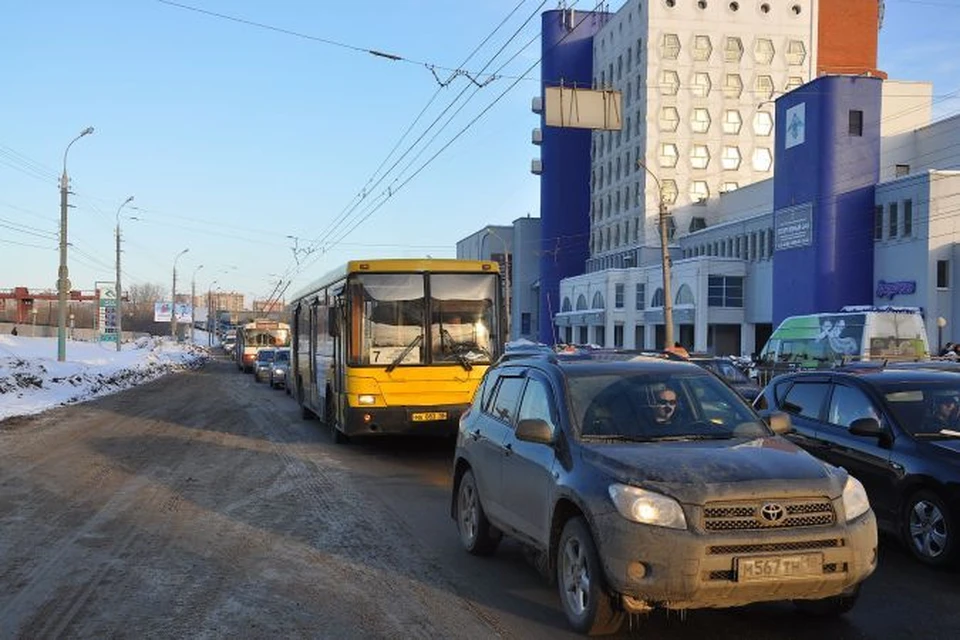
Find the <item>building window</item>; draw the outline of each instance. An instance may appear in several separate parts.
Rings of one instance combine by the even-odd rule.
[[[663,59],[676,60],[679,55],[681,47],[679,36],[676,34],[667,33],[663,35],[661,42],[661,56]]]
[[[692,131],[696,133],[707,133],[711,124],[711,118],[708,110],[704,108],[695,108],[692,115],[691,126]]]
[[[910,174],[910,164],[895,164],[895,177],[902,177]]]
[[[863,135],[863,110],[849,110],[849,135],[859,137]]]
[[[771,113],[764,111],[759,111],[754,115],[753,122],[753,128],[755,133],[759,136],[769,136],[773,131],[774,126],[773,117]]]
[[[696,180],[691,183],[690,188],[690,195],[691,201],[695,204],[706,204],[706,202],[709,197],[709,188],[706,181]]]
[[[614,325],[614,348],[623,348],[624,326],[618,323]]]
[[[743,52],[743,47],[741,39],[738,37],[727,37],[725,41],[724,54],[724,58],[726,62],[738,62],[741,60]]]
[[[751,233],[750,238],[750,260],[753,261],[757,260],[757,233]]]
[[[704,72],[697,72],[693,74],[691,91],[694,96],[703,98],[708,96],[712,87],[712,83],[709,74]]]
[[[767,99],[772,98],[775,88],[772,76],[768,75],[758,75],[755,79],[755,95],[762,98]]]
[[[601,347],[605,347],[605,326],[599,325],[594,327],[594,332],[595,338],[594,343]]]
[[[773,157],[771,151],[766,148],[756,148],[754,151],[752,163],[754,171],[770,171],[773,163]]]
[[[903,236],[908,237],[912,235],[912,199],[908,199],[903,202]]]
[[[710,154],[707,145],[696,144],[692,146],[690,158],[692,168],[697,169],[705,169],[708,167],[710,159]]]
[[[765,38],[758,38],[755,43],[754,54],[755,62],[759,65],[770,65],[775,55],[775,48],[772,40]]]
[[[528,312],[521,312],[521,333],[524,335],[529,335],[531,332],[531,314]]]
[[[676,166],[678,158],[678,153],[676,145],[672,143],[663,143],[661,146],[659,162],[661,167],[671,168]]]
[[[615,308],[620,309],[624,308],[624,284],[618,282],[615,286]]]
[[[724,170],[735,170],[739,169],[742,159],[738,146],[724,146],[722,150],[721,164]],[[724,188],[724,192],[729,189]]]
[[[664,292],[662,288],[657,288],[652,298],[651,303],[651,308],[660,308],[664,306]]]
[[[937,260],[937,288],[942,289],[949,288],[949,260]]]
[[[739,98],[741,96],[743,89],[743,83],[739,74],[735,73],[728,73],[724,75],[723,86],[723,92],[725,97],[733,99]]]
[[[587,334],[588,329],[585,325],[578,328],[578,344],[588,344],[588,332]]]
[[[572,342],[572,338],[573,328],[571,327],[565,327],[564,331],[565,339],[565,343],[567,344],[571,344]]]
[[[888,230],[889,238],[896,238],[898,235],[899,224],[898,213],[898,202],[893,202],[889,204],[889,211]]]
[[[875,208],[874,231],[874,240],[883,240],[883,211],[884,207],[878,204]]]
[[[637,283],[635,286],[635,310],[640,311],[645,309],[645,283]]]
[[[773,229],[768,229],[767,236],[767,255],[772,258],[774,253],[774,238]]]
[[[739,134],[742,126],[742,118],[738,110],[726,110],[724,113],[722,129],[724,133],[734,135]]]
[[[705,61],[710,58],[712,51],[712,45],[709,36],[705,35],[695,35],[692,56],[695,61]]]
[[[677,130],[679,122],[679,114],[677,109],[672,106],[661,107],[659,121],[659,127],[662,132],[673,132]]]
[[[680,83],[678,73],[672,70],[665,70],[661,72],[660,83],[660,90],[662,95],[671,96],[677,95]]]
[[[743,278],[738,276],[708,276],[708,306],[714,307],[743,308]]]
[[[787,47],[786,56],[788,64],[793,65],[802,65],[806,57],[806,50],[804,42],[799,40],[789,40]]]

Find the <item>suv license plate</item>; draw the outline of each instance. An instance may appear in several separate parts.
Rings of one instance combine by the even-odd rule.
[[[418,412],[412,414],[411,419],[415,422],[442,421],[448,418],[447,412]]]
[[[812,577],[822,575],[823,567],[823,559],[822,554],[799,554],[795,555],[737,558],[736,563],[737,582],[776,581],[780,580]]]

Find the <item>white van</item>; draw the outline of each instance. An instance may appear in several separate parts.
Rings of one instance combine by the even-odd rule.
[[[821,368],[856,360],[925,360],[931,358],[922,313],[915,307],[885,307],[853,306],[842,308],[840,313],[816,314],[787,317],[775,330],[761,352],[760,359],[762,365],[791,365],[803,368]]]

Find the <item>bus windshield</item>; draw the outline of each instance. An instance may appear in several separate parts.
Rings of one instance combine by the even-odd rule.
[[[429,274],[430,299],[428,304],[426,297],[427,278],[421,273],[383,273],[379,274],[354,274],[348,284],[350,310],[351,352],[350,364],[387,366],[436,364],[489,363],[494,356],[494,344],[499,330],[495,302],[498,282],[496,274]],[[430,332],[425,331],[429,320]]]

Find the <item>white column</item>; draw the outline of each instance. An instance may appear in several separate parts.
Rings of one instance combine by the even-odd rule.
[[[755,337],[756,333],[755,328],[755,324],[744,322],[741,325],[740,337],[741,343],[741,355],[751,355],[754,350],[758,351],[762,348],[762,344],[754,349]]]

